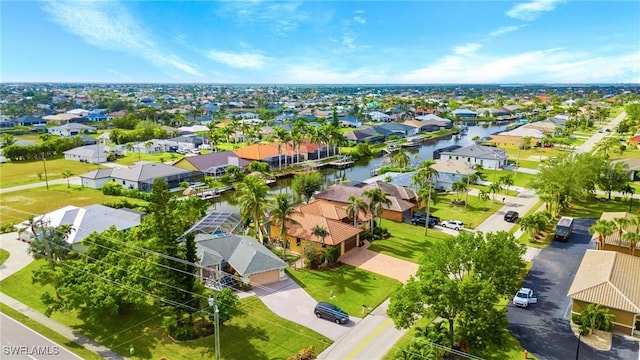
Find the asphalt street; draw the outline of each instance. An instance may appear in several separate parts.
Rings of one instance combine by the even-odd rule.
[[[571,299],[566,296],[586,250],[594,248],[588,229],[596,219],[576,219],[573,237],[567,242],[554,242],[538,254],[531,269],[522,286],[534,289],[539,297],[538,304],[532,305],[525,309],[508,304],[509,329],[520,342],[523,347],[540,359],[558,360],[575,359],[578,342],[570,327]],[[627,340],[624,336],[614,335],[611,351],[598,351],[581,342],[578,359],[589,360],[621,359],[620,360],[638,359],[638,342]]]
[[[70,352],[60,345],[43,336],[4,314],[0,314],[0,342],[2,349],[0,356],[3,360],[7,359],[16,360],[28,359],[32,360],[61,359],[69,360],[82,358]]]

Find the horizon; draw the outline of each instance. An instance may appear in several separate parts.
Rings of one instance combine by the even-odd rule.
[[[485,84],[640,84],[640,7],[633,1],[593,2],[560,0],[498,1],[371,1],[367,2],[277,1],[90,1],[47,1],[0,1],[2,22],[1,83],[239,84],[274,85],[396,85],[437,86]]]

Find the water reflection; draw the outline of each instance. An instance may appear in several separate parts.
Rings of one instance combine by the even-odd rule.
[[[404,149],[409,156],[412,162],[416,163],[433,158],[433,152],[438,149],[448,146],[454,145],[467,146],[473,143],[473,138],[477,136],[482,138],[504,130],[508,124],[486,126],[486,125],[469,126],[466,134],[458,136],[449,136],[437,140],[433,140],[423,143],[420,147]],[[378,156],[369,159],[357,161],[353,167],[341,170],[337,169],[322,169],[321,172],[325,181],[325,187],[330,184],[335,183],[336,179],[345,179],[349,181],[362,181],[371,177],[370,174],[371,169],[380,166],[384,160],[384,156]],[[238,212],[239,210],[233,192],[227,192],[215,200],[215,211],[232,212]],[[278,180],[277,184],[271,187],[271,193],[283,192],[292,194],[291,185],[292,177]]]

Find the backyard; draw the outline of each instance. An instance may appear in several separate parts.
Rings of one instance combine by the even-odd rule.
[[[0,188],[5,188],[45,181],[45,165],[48,180],[62,179],[64,170],[68,170],[75,176],[89,172],[103,167],[99,165],[67,160],[63,158],[58,158],[44,161],[39,160],[35,161],[9,162],[0,165]]]
[[[0,206],[0,225],[23,222],[31,215],[38,215],[55,210],[68,205],[83,206],[94,204],[100,204],[104,202],[117,202],[122,199],[127,199],[129,202],[141,205],[147,204],[143,200],[114,196],[105,195],[99,190],[75,186],[68,188],[66,184],[51,185],[48,191],[45,187],[29,189],[29,191],[11,192],[2,195],[2,203]]]
[[[445,241],[452,236],[433,229],[428,229],[428,235],[424,237],[424,227],[382,219],[382,226],[388,230],[391,236],[389,239],[372,241],[369,250],[375,251],[384,254],[415,263],[419,263],[424,253],[432,246],[434,242]]]
[[[97,341],[121,354],[128,354],[130,345],[135,348],[135,355],[127,357],[134,359],[143,359],[169,357],[183,359],[214,358],[214,340],[212,336],[188,342],[177,342],[167,337],[162,325],[162,319],[170,313],[150,304],[145,306],[139,306],[119,316],[117,321],[106,321],[101,326],[87,325],[73,313],[54,313],[51,318]],[[221,358],[226,359],[266,359],[287,358],[305,347],[313,346],[317,354],[330,345],[332,341],[306,328],[274,315],[257,297],[249,297],[241,300],[241,314],[233,318],[222,327],[220,335],[221,345]],[[37,260],[15,274],[0,282],[1,291],[9,295],[40,312],[44,312],[45,308],[40,299],[45,291],[52,292],[54,287],[33,285],[31,279],[32,270],[45,265],[45,260]]]
[[[366,304],[369,308],[375,308],[387,298],[397,288],[401,286],[400,281],[348,265],[344,264],[334,268],[325,270],[317,270],[303,269],[293,270],[287,269],[287,274],[293,279],[308,293],[316,300],[330,302],[341,308],[349,314],[356,316],[361,316],[362,304]]]

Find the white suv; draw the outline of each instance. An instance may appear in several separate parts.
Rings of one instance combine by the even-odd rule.
[[[450,220],[442,223],[442,226],[446,228],[457,230],[459,231],[463,229],[464,225],[462,221],[454,220]]]
[[[536,304],[538,298],[532,289],[528,288],[521,288],[516,294],[513,298],[512,302],[515,306],[527,308],[529,304]]]

